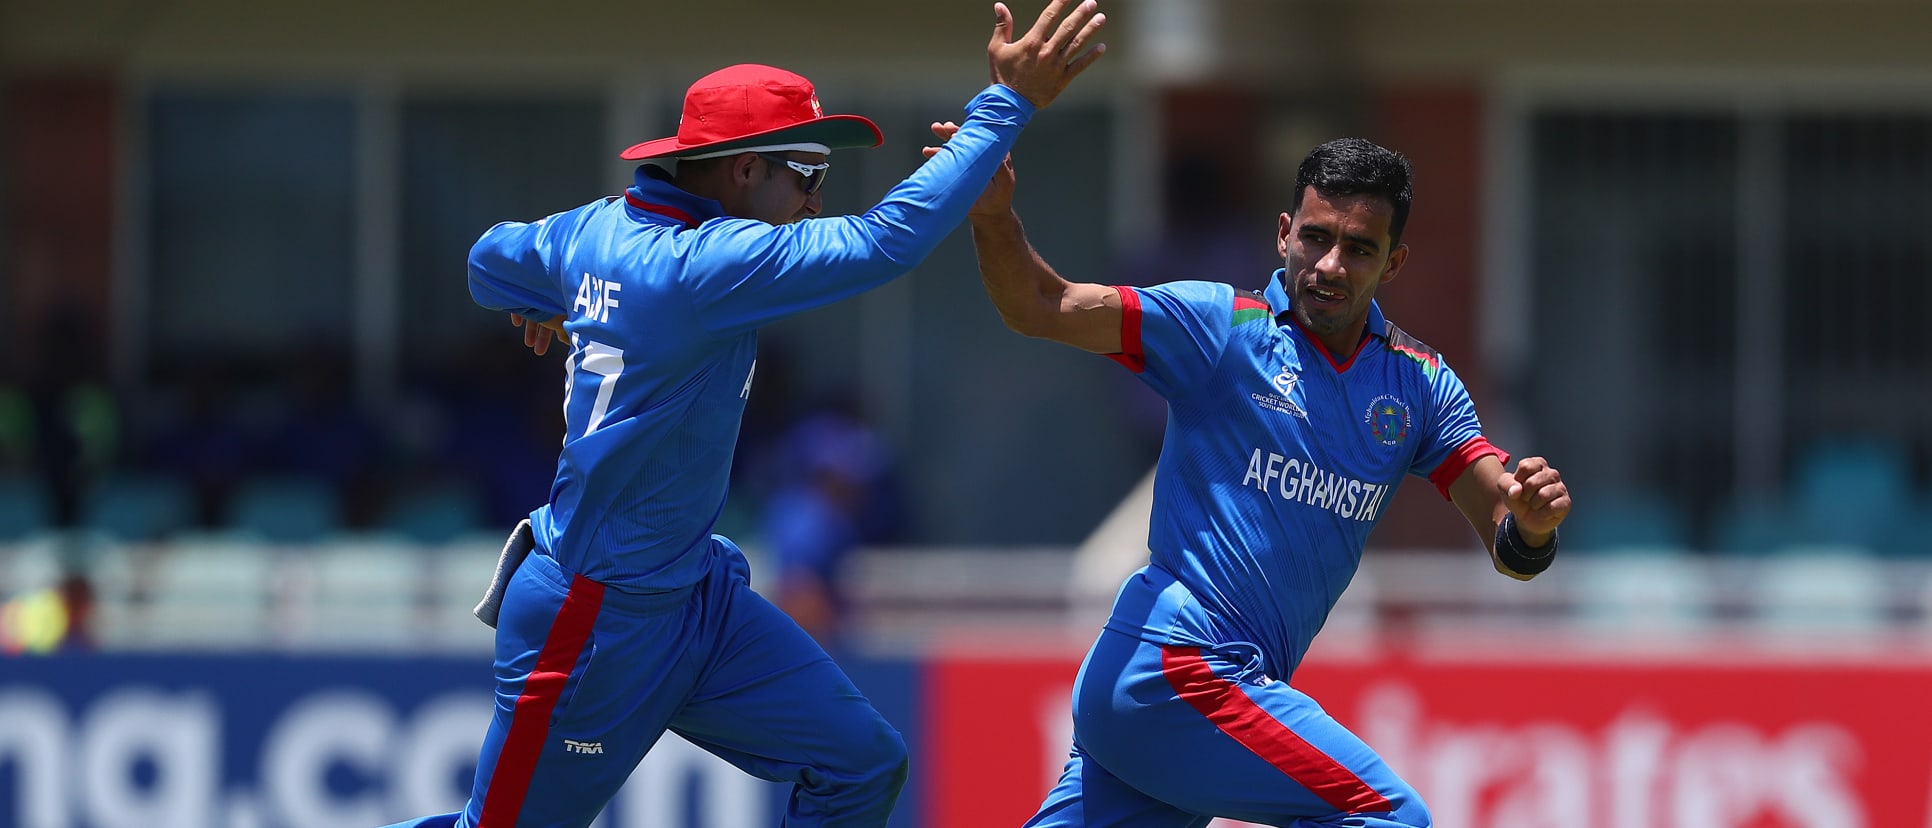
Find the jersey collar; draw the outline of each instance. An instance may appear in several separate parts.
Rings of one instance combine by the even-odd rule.
[[[695,227],[705,221],[724,216],[724,209],[718,201],[689,193],[675,186],[663,168],[645,163],[637,168],[634,185],[626,190],[625,198],[633,217],[659,216],[679,222],[688,227]]]

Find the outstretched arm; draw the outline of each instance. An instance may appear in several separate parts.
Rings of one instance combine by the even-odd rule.
[[[1448,489],[1452,500],[1484,542],[1498,571],[1518,580],[1529,580],[1548,566],[1554,555],[1557,529],[1571,508],[1571,498],[1559,472],[1540,456],[1521,459],[1513,472],[1507,471],[1495,456],[1483,456],[1467,468]],[[1513,525],[1514,535],[1501,527],[1505,521]]]
[[[776,226],[753,220],[725,221],[716,232],[704,234],[682,253],[684,278],[698,289],[692,294],[701,319],[715,335],[737,335],[787,316],[869,290],[906,273],[929,255],[956,226],[1032,115],[1058,97],[1068,84],[1104,53],[1104,44],[1091,42],[1105,21],[1094,0],[1052,0],[1030,29],[1015,40],[1013,16],[1004,4],[995,4],[995,28],[986,48],[993,83],[970,102],[959,138],[887,193],[883,200],[862,215],[817,219]]]
[[[1024,228],[1011,203],[1017,178],[1010,156],[1003,160],[987,187],[967,213],[983,283],[1007,327],[1024,335],[1058,341],[1097,354],[1121,352],[1122,303],[1117,291],[1105,285],[1069,282],[1058,275],[1027,241]],[[948,139],[959,129],[954,123],[933,123],[932,130],[941,140]],[[928,157],[938,152],[936,146],[924,149]]]

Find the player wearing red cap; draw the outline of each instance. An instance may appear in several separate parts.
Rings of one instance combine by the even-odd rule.
[[[1087,43],[1104,20],[1091,0],[1053,0],[1029,32],[1014,41],[1012,15],[1000,3],[988,52],[994,83],[971,101],[957,139],[862,215],[817,219],[830,150],[878,146],[881,133],[864,117],[824,114],[808,80],[768,66],[735,65],[699,80],[687,93],[678,135],[633,146],[621,155],[630,160],[677,159],[675,174],[645,164],[626,193],[528,223],[508,221],[487,231],[470,253],[470,288],[477,303],[552,327],[525,331],[541,351],[548,331],[561,330],[568,344],[565,440],[550,498],[511,541],[499,569],[499,584],[478,614],[496,622],[496,706],[466,809],[401,826],[588,826],[667,729],[760,778],[793,783],[787,826],[884,826],[907,772],[904,742],[808,634],[748,587],[744,556],[730,540],[714,534],[755,363],[756,331],[766,323],[882,285],[917,265],[960,222],[1035,110],[1050,103],[1102,50]]]

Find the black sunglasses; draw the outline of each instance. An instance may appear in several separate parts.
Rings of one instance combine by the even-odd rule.
[[[830,166],[829,161],[816,164],[806,164],[773,153],[757,152],[755,154],[771,163],[781,163],[803,176],[802,188],[808,196],[817,194],[824,185]]]

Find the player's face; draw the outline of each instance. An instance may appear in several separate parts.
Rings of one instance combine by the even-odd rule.
[[[1364,195],[1330,197],[1309,186],[1295,215],[1281,214],[1278,249],[1284,258],[1288,289],[1298,321],[1336,355],[1353,354],[1377,287],[1395,277],[1407,255],[1407,246],[1391,245],[1389,232],[1394,206],[1380,196]]]
[[[805,193],[805,177],[788,166],[758,155],[756,163],[762,167],[762,172],[754,173],[747,197],[747,211],[744,216],[777,225],[786,224],[817,215],[823,207],[822,196],[818,193]],[[772,157],[786,158],[808,165],[826,162],[825,154],[800,151],[768,153]]]

